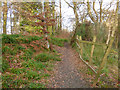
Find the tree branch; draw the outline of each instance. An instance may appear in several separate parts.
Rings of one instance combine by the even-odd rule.
[[[74,7],[69,4],[66,0],[64,0],[68,5],[69,7],[74,8]]]
[[[117,4],[115,14],[118,14],[119,4],[119,0],[117,0]]]
[[[103,0],[101,0],[100,7],[100,22],[102,22],[102,8]]]
[[[98,22],[98,15],[95,9],[95,0],[93,3],[93,9],[96,15],[97,19]]]
[[[93,22],[97,22],[96,21],[93,16],[91,12],[89,1],[90,0],[87,0],[87,7],[88,13],[90,17]]]

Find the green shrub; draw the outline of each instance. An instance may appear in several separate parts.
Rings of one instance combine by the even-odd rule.
[[[20,50],[24,50],[26,48],[21,46],[20,46],[16,47]]]
[[[3,45],[5,43],[20,43],[15,39],[20,36],[18,34],[12,35],[4,35],[3,33],[2,41]]]
[[[92,38],[93,34],[93,25],[91,24],[92,25],[88,25],[88,22],[84,22],[82,23],[81,23],[80,27],[77,28],[77,30],[76,35],[81,36],[82,36],[83,41],[84,40],[88,40],[89,42]]]

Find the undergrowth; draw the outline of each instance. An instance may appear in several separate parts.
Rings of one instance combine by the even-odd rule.
[[[15,34],[17,35],[2,35],[2,45],[3,43],[2,52],[2,56],[3,54],[2,61],[2,87],[5,88],[45,88],[46,86],[42,83],[40,83],[43,78],[47,78],[51,75],[47,72],[50,72],[53,68],[55,61],[60,61],[59,55],[57,55],[57,51],[48,51],[42,48],[41,41],[43,37],[33,36],[26,36]],[[62,39],[53,37],[52,36],[50,42],[55,45],[62,46],[65,44],[63,43],[67,41],[66,39]],[[38,54],[34,56],[34,55],[36,52],[36,50],[38,50],[42,52]]]
[[[118,64],[118,56],[117,52],[118,52],[113,46],[110,54],[109,54],[107,58],[107,62],[101,72],[102,75],[103,73],[103,76],[101,76],[101,81],[98,82],[100,82],[99,85],[101,87],[112,87],[117,86],[118,74],[117,68]],[[106,48],[107,47],[99,46],[95,45],[93,56],[92,61],[92,66],[97,72],[98,70],[98,69],[100,66],[102,62],[102,60],[104,56]],[[83,52],[83,56],[82,58],[87,62],[89,62],[91,53],[91,49],[92,45],[84,44],[83,45],[83,49],[82,47]],[[75,48],[78,53],[80,53],[80,51],[75,42],[72,46]],[[90,75],[93,75],[93,73],[89,68],[86,73]]]

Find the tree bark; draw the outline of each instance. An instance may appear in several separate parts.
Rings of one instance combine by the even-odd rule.
[[[11,34],[13,34],[12,22],[12,3],[10,6],[10,22],[11,30]]]
[[[8,9],[7,6],[7,2],[4,2],[3,11],[3,34],[7,34],[6,26],[7,24],[7,13]]]
[[[55,2],[52,2],[52,16],[54,20],[55,18]],[[55,32],[55,25],[52,25],[52,34],[56,33]]]
[[[2,24],[1,26],[2,20],[1,22],[2,12],[2,2],[0,2],[0,27],[2,30]],[[0,33],[2,33],[1,31]]]
[[[101,0],[100,3],[100,24],[102,21],[102,8],[103,0]]]
[[[61,0],[59,0],[60,8],[60,32],[62,29],[62,18],[61,7]]]
[[[114,19],[113,25],[112,26],[113,28],[111,36],[110,41],[107,48],[103,58],[102,61],[102,62],[99,68],[94,81],[93,86],[95,86],[101,73],[101,71],[104,67],[105,63],[107,62],[107,58],[111,50],[115,37],[115,33],[117,28],[116,27],[116,22],[115,24],[116,17],[117,16],[113,17]]]
[[[80,25],[79,23],[79,19],[77,11],[77,3],[75,2],[73,2],[74,7],[73,8],[74,13],[75,17],[76,24],[76,28],[74,32],[73,36],[71,40],[71,44],[70,42],[71,46],[76,40],[77,31]]]

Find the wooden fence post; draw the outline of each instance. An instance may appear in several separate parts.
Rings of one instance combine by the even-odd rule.
[[[91,50],[91,53],[89,62],[90,66],[92,63],[92,59],[95,46],[93,43]],[[96,42],[96,36],[93,37],[93,42]]]
[[[82,47],[83,49],[82,43],[79,42],[80,48],[80,52],[82,58],[83,56],[83,52]],[[80,36],[79,35],[79,40],[82,41],[82,37]]]

